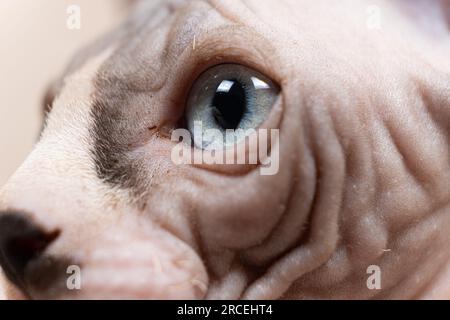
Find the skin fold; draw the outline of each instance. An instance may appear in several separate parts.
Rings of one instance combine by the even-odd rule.
[[[19,213],[45,235],[57,231],[59,236],[25,267],[21,283],[5,280],[5,297],[46,299],[83,298],[197,299],[445,299],[450,297],[450,116],[449,1],[281,0],[141,1],[126,23],[78,53],[59,81],[53,85],[46,106],[51,106],[41,138],[26,161],[0,191],[0,217],[8,212]],[[280,85],[280,96],[262,127],[280,129],[280,165],[278,174],[264,177],[255,166],[176,165],[169,159],[174,142],[170,141],[170,132],[178,127],[190,86],[204,70],[221,63],[239,63],[259,71]],[[82,290],[66,289],[68,265],[81,266]],[[377,265],[381,271],[381,288],[373,291],[367,287],[367,267]],[[379,28],[369,25],[374,13],[379,13]]]

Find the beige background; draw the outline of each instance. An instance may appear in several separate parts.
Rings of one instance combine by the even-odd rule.
[[[127,12],[126,0],[0,0],[0,138],[0,186],[4,184],[9,176],[14,172],[30,151],[37,136],[40,125],[40,106],[44,92],[49,82],[61,72],[77,48],[85,44],[121,21]],[[74,4],[79,5],[81,9],[81,30],[69,30],[66,26],[68,15],[66,11],[68,6]]]

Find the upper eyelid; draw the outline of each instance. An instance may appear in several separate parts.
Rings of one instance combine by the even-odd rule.
[[[281,60],[276,49],[269,40],[265,38],[253,29],[240,25],[230,25],[213,29],[209,32],[205,34],[200,34],[198,38],[195,51],[188,47],[179,57],[178,62],[173,68],[171,74],[180,75],[184,75],[189,74],[191,79],[183,79],[185,83],[196,78],[204,71],[213,66],[226,63],[231,63],[240,64],[256,70],[270,78],[281,86],[283,80]],[[216,34],[220,34],[219,38]]]

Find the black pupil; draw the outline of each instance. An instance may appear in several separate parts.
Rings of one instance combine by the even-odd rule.
[[[246,109],[247,102],[245,89],[241,83],[234,79],[229,80],[223,80],[216,90],[216,92],[212,102],[213,114],[215,119],[220,126],[225,129],[236,129],[241,121],[241,120]]]

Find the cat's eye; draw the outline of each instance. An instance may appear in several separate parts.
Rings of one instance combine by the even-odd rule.
[[[267,77],[257,71],[239,64],[223,64],[211,68],[204,72],[195,82],[191,90],[187,101],[186,118],[187,129],[191,132],[195,146],[201,149],[220,149],[230,141],[235,144],[244,138],[249,129],[257,129],[268,116],[279,94],[279,87]],[[209,134],[218,131],[222,134]],[[226,141],[220,137],[227,137]]]

